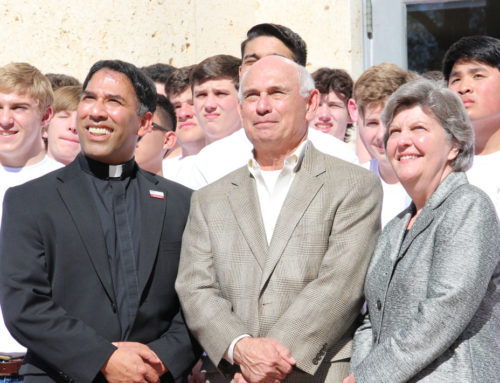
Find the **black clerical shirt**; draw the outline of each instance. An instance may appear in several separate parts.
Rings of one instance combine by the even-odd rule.
[[[131,330],[139,304],[138,277],[137,271],[139,259],[140,233],[140,195],[137,174],[138,167],[133,159],[123,164],[115,166],[99,162],[81,154],[76,158],[90,183],[93,199],[97,208],[102,230],[104,234],[115,297],[115,305],[120,319],[122,340],[126,340]],[[113,189],[120,189],[125,192],[125,206],[121,208],[127,214],[117,217],[116,211],[120,208],[117,204],[116,195]],[[129,252],[133,253],[131,262],[127,262]],[[123,242],[130,244],[131,250],[126,246]],[[125,241],[120,241],[119,238],[125,238]]]

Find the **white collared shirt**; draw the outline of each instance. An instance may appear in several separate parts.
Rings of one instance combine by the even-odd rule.
[[[251,173],[255,177],[260,207],[268,244],[270,244],[277,220],[298,168],[303,158],[307,141],[307,139],[300,144],[292,154],[285,159],[283,168],[279,170],[267,171],[262,170],[254,157],[253,152],[248,162],[248,168]]]
[[[285,159],[283,168],[279,170],[267,171],[262,170],[256,160],[252,150],[247,165],[250,172],[255,178],[260,207],[268,244],[270,244],[277,220],[296,173],[300,166],[304,156],[306,146],[308,141],[307,137],[296,149],[292,154]],[[242,338],[251,336],[248,334],[243,334],[233,340],[224,356],[227,361],[234,365],[233,357],[235,344]]]
[[[244,129],[241,128],[229,136],[225,137],[210,144],[204,147],[197,155],[193,156],[193,161],[192,166],[188,169],[183,170],[184,177],[187,181],[184,184],[189,187],[196,190],[217,180],[248,163],[248,152],[253,149],[253,145],[247,137]],[[359,164],[358,160],[354,152],[348,144],[329,134],[321,132],[313,128],[308,128],[308,139],[314,146],[317,150],[355,164]]]

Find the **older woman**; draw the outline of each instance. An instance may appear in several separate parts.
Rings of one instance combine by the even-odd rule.
[[[351,368],[353,374],[343,382],[498,382],[500,374],[500,230],[494,207],[484,192],[469,184],[463,172],[471,166],[473,151],[473,132],[462,102],[453,92],[428,80],[420,79],[404,85],[389,98],[382,117],[386,129],[385,144],[387,156],[399,179],[414,202],[386,226],[380,237],[366,277],[365,292],[368,304],[368,312],[356,333]]]

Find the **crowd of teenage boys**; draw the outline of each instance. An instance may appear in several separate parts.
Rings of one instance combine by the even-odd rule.
[[[241,77],[252,65],[265,56],[276,55],[287,57],[302,66],[306,64],[306,43],[288,27],[272,24],[259,24],[250,29],[241,47],[241,58],[223,54],[209,57],[194,65],[178,68],[165,64],[156,64],[139,69],[155,83],[157,93],[151,127],[140,138],[135,147],[135,160],[141,168],[196,190],[210,184],[246,164],[253,146],[245,134],[239,107],[241,96],[238,92]],[[28,63],[11,63],[0,68],[0,202],[7,190],[70,164],[81,151],[76,125],[78,105],[81,101],[82,85],[72,76],[53,74],[43,75]],[[435,78],[436,74],[421,74],[405,70],[392,63],[382,63],[369,68],[355,81],[343,69],[321,68],[311,74],[320,93],[319,106],[308,130],[308,140],[320,151],[368,169],[379,177],[383,188],[382,226],[410,204],[411,200],[399,182],[386,157],[383,143],[385,131],[381,118],[386,100],[400,86],[421,76]],[[472,167],[467,173],[469,181],[486,192],[500,213],[500,176],[496,169],[500,168],[500,40],[485,36],[463,37],[451,46],[443,59],[442,73],[435,79],[461,96],[473,126],[475,135],[475,155]],[[0,315],[0,353],[15,359],[26,351],[9,333]],[[3,220],[2,225],[10,223]]]

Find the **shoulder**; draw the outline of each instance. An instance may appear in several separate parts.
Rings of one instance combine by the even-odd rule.
[[[450,174],[446,180],[442,183],[447,183],[444,193],[448,192],[442,200],[441,204],[437,204],[436,208],[444,210],[452,210],[456,211],[469,210],[474,207],[482,209],[491,210],[494,214],[494,207],[492,202],[486,193],[481,189],[469,183],[464,173],[460,172],[455,172]],[[444,209],[439,206],[443,205]],[[439,188],[436,192],[440,192]]]
[[[337,183],[344,182],[348,183],[345,186],[351,187],[353,183],[357,185],[371,185],[375,187],[380,185],[379,177],[374,173],[365,168],[360,165],[352,163],[331,155],[322,152],[316,149],[315,145],[313,143],[312,146],[313,157],[315,161],[321,161],[325,164],[325,169],[331,181]]]
[[[197,197],[201,199],[210,200],[214,201],[223,197],[237,186],[249,181],[247,180],[252,177],[246,165],[233,171],[219,179],[196,191],[194,193]]]
[[[348,144],[341,140],[328,134],[319,131],[313,128],[308,128],[308,139],[313,143],[317,150],[335,157],[342,159],[351,163],[358,164],[359,161],[355,153]]]

